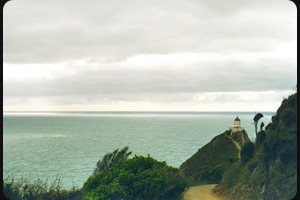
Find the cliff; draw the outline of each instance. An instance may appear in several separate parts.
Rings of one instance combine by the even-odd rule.
[[[248,135],[245,130],[232,134],[230,130],[228,130],[223,133],[215,137],[207,144],[201,148],[193,155],[180,166],[179,170],[184,176],[189,185],[212,184],[219,183],[222,178],[224,171],[229,168],[232,164],[238,160],[240,156],[240,150],[245,142],[249,141]]]
[[[257,199],[292,199],[297,194],[297,93],[296,93],[283,100],[281,105],[278,109],[275,116],[272,117],[272,122],[266,126],[265,130],[261,130],[258,134],[254,145],[254,154],[245,162],[241,162],[242,159],[234,164],[224,173],[220,184],[216,187],[215,192],[230,199],[238,199],[242,200]]]

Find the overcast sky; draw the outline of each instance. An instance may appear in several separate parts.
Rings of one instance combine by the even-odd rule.
[[[297,81],[297,9],[293,2],[286,0],[187,0],[75,0],[12,0],[5,4],[3,12],[3,111],[184,111],[276,111],[284,97],[292,93]]]

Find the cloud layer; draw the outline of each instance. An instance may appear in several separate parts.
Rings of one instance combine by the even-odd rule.
[[[56,62],[67,60],[91,58],[99,61],[121,59],[141,54],[162,54],[186,52],[226,52],[230,53],[269,51],[287,42],[294,42],[296,35],[296,7],[291,2],[283,0],[269,1],[235,1],[225,2],[217,0],[212,3],[205,1],[140,1],[113,1],[109,0],[83,2],[79,1],[48,1],[48,2],[33,0],[19,1],[15,0],[7,3],[4,8],[4,61],[9,63]]]
[[[116,110],[130,108],[134,110],[141,110],[147,108],[156,110],[169,108],[166,106],[174,103],[174,109],[198,109],[207,110],[208,105],[198,106],[200,98],[204,102],[210,100],[210,104],[219,109],[235,109],[226,105],[235,100],[226,97],[240,95],[235,99],[241,103],[240,110],[248,103],[259,101],[251,98],[243,99],[242,96],[246,94],[259,98],[257,94],[269,94],[270,98],[261,107],[276,108],[278,102],[296,85],[297,45],[297,10],[292,2],[283,0],[269,1],[198,1],[121,1],[91,1],[87,2],[66,0],[44,2],[36,0],[18,1],[14,0],[7,3],[4,8],[3,32],[4,84],[4,108],[8,110],[25,110],[34,109],[34,105],[40,104],[39,109],[77,109]],[[65,105],[77,105],[68,108]]]

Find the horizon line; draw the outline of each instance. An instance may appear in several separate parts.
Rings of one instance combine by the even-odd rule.
[[[168,113],[177,112],[184,112],[188,113],[203,112],[212,112],[210,113],[217,112],[231,112],[229,113],[236,112],[251,112],[255,113],[262,112],[268,112],[275,113],[276,111],[242,111],[157,111],[151,111],[147,110],[143,111],[133,111],[135,110],[119,111],[114,110],[112,111],[108,111],[102,110],[94,111],[84,110],[86,111],[80,110],[67,110],[61,111],[63,110],[56,111],[50,110],[52,111],[43,110],[45,111],[34,111],[30,110],[32,111],[3,111],[3,113],[16,112],[24,113],[28,112],[32,113],[36,112],[38,113],[53,112],[51,113],[58,112],[91,112],[89,113],[97,112],[101,112],[106,113],[104,112],[111,113],[116,112],[120,113],[125,112],[130,112],[134,113],[143,112],[158,112],[156,113],[162,112],[166,112],[164,113],[170,112]]]

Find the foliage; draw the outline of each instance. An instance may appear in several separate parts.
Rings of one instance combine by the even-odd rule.
[[[265,142],[264,141],[263,147],[262,156],[263,154],[262,159],[263,157],[262,161],[263,169],[264,169],[267,174],[268,172],[269,166],[269,162],[274,159],[274,154],[275,156],[274,152],[271,151],[271,145],[269,143]]]
[[[286,148],[281,150],[279,154],[279,158],[282,164],[283,165],[287,165],[291,163],[292,162],[296,163],[297,155],[297,151],[296,153],[295,148],[294,146],[290,146]]]
[[[257,166],[257,162],[252,162],[252,160],[249,162],[248,163],[247,167],[249,172],[253,172]]]
[[[85,195],[85,199],[151,199],[179,199],[182,192],[186,186],[186,184],[183,178],[179,173],[178,169],[166,165],[166,162],[160,162],[152,158],[148,154],[148,157],[136,156],[131,159],[126,159],[121,161],[114,166],[103,171],[94,176],[91,176],[86,182],[83,187],[83,191]]]
[[[255,147],[254,143],[250,142],[248,142],[244,144],[241,149],[241,159],[243,163],[246,163],[253,157],[254,153]]]
[[[261,126],[261,131],[257,134],[256,143],[246,151],[246,145],[241,150],[250,153],[245,156],[241,151],[241,161],[239,166],[235,164],[226,171],[221,181],[216,190],[220,195],[224,195],[230,199],[292,199],[297,192],[297,94],[296,92],[283,100],[275,115],[272,118],[272,122],[267,125],[263,131]],[[253,150],[253,156],[250,155]]]
[[[262,131],[258,132],[256,140],[256,144],[260,144],[263,143],[266,137],[266,132],[264,130],[260,130]]]
[[[23,178],[17,182],[13,176],[3,180],[3,193],[8,199],[17,200],[67,200],[96,199],[146,199],[180,199],[182,193],[186,186],[183,176],[180,174],[178,169],[169,166],[164,162],[160,162],[150,157],[136,156],[131,159],[126,158],[132,153],[128,151],[128,147],[126,147],[121,150],[116,150],[102,159],[99,163],[108,164],[97,166],[100,170],[95,174],[88,178],[82,189],[73,187],[72,189],[68,190],[62,187],[60,179],[56,178],[50,185],[46,182],[39,179],[33,183],[28,180]]]
[[[254,122],[258,122],[263,116],[263,114],[259,113],[257,113],[254,117],[254,119],[253,117]]]
[[[239,155],[239,151],[235,144],[232,141],[233,138],[230,138],[228,135],[231,131],[225,131],[224,133],[217,136],[212,139],[209,143],[205,145],[201,148],[193,155],[180,166],[179,171],[184,175],[185,179],[189,185],[212,184],[217,183],[221,180],[226,169],[230,167],[230,165],[237,161]],[[242,134],[248,135],[243,131],[236,133],[233,135],[236,136],[238,140],[242,138]]]
[[[228,168],[231,163],[229,160],[228,161],[224,161],[218,164],[208,172],[204,173],[202,179],[206,179],[208,183],[212,184],[213,183],[219,183],[221,181],[223,174],[227,168]],[[233,157],[232,160],[234,159]]]
[[[69,190],[62,188],[61,181],[58,177],[49,185],[47,181],[44,181],[38,178],[36,181],[32,182],[25,178],[21,178],[19,181],[15,180],[14,176],[7,176],[3,181],[3,193],[8,199],[13,200],[42,200],[46,199],[53,200],[77,200],[82,199],[82,195],[80,189],[74,187]]]
[[[231,187],[236,184],[236,183],[238,180],[239,176],[241,172],[241,167],[240,162],[238,162],[234,164],[229,168],[228,169],[224,174],[222,180],[222,184],[227,188]]]
[[[229,163],[232,164],[240,159],[238,158],[240,157],[232,157],[228,159]]]
[[[254,117],[253,119],[255,128],[256,135],[257,137],[257,128],[258,122],[263,116],[263,114],[259,113],[257,113]]]
[[[296,111],[294,111],[290,109],[286,110],[284,110],[281,116],[282,122],[284,125],[285,126],[287,127],[291,125],[297,121],[297,116],[295,112]]]
[[[130,156],[132,152],[128,152],[129,147],[127,146],[122,149],[121,150],[117,149],[111,153],[109,153],[105,154],[103,158],[97,162],[96,167],[94,170],[93,175],[95,175],[113,166],[119,162],[120,161],[128,158],[129,154]]]
[[[262,122],[261,121],[260,130],[261,131],[262,131],[265,124]]]

